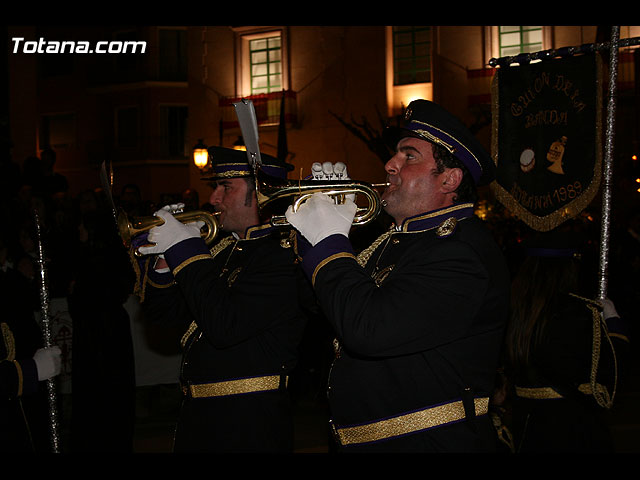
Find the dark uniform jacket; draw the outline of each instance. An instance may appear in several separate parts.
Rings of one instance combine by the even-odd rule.
[[[531,351],[529,365],[518,367],[512,378],[515,391],[512,409],[513,434],[517,452],[612,452],[613,446],[606,420],[606,412],[613,404],[618,383],[623,371],[628,352],[628,338],[625,331],[626,325],[618,316],[603,322],[597,303],[577,296],[564,294],[559,300],[558,307],[546,324],[540,341]]]
[[[0,452],[26,452],[45,453],[50,451],[50,437],[46,383],[39,381],[37,367],[33,357],[36,351],[44,345],[43,335],[34,315],[36,299],[31,283],[15,270],[10,268],[6,271],[0,270],[0,303],[2,310],[0,317]]]
[[[201,238],[185,240],[167,251],[165,257],[174,275],[150,273],[146,279],[143,305],[148,319],[184,322],[185,334],[182,340],[184,351],[181,373],[181,381],[185,396],[178,423],[174,451],[212,451],[216,452],[267,451],[290,451],[292,447],[293,427],[286,381],[297,361],[298,347],[304,327],[304,319],[298,306],[295,257],[287,239],[281,239],[269,225],[249,229],[244,239],[227,236],[209,251]],[[266,391],[242,393],[237,390],[256,383],[245,379],[266,377],[277,382]],[[225,383],[230,390],[210,396],[209,384],[242,380],[240,387],[235,383]]]
[[[507,319],[509,279],[506,265],[500,250],[479,219],[473,216],[473,204],[462,204],[408,219],[400,227],[383,235],[356,258],[345,236],[335,235],[320,242],[303,257],[303,266],[311,278],[320,304],[335,330],[339,347],[329,380],[329,398],[333,423],[345,451],[382,451],[463,452],[491,450],[495,443],[495,434],[486,413],[487,398],[492,394],[502,338]],[[352,430],[345,428],[379,421],[373,427],[356,429],[357,443],[350,444]],[[473,418],[473,397],[483,398],[485,408],[479,407],[477,417]],[[462,405],[467,411],[467,421],[461,421],[459,410]],[[409,414],[434,406],[421,420],[421,413]]]

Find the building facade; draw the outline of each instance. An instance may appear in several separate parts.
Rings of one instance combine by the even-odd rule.
[[[114,167],[114,195],[126,184],[138,184],[144,198],[158,204],[190,187],[197,190],[203,203],[210,194],[190,156],[195,143],[233,147],[241,137],[232,104],[242,98],[252,98],[258,114],[261,152],[276,156],[282,135],[280,110],[283,104],[288,161],[296,167],[289,177],[308,176],[312,162],[346,162],[351,178],[373,182],[383,181],[385,153],[378,138],[384,124],[394,122],[413,98],[428,98],[444,105],[471,127],[485,145],[490,148],[492,58],[609,40],[596,26],[501,27],[497,26],[180,26],[102,27],[88,28],[8,27],[9,114],[13,161],[19,163],[49,146],[57,152],[56,170],[68,177],[72,193],[99,186],[97,171],[104,160]],[[622,136],[624,154],[637,148],[638,126],[637,48],[620,51],[619,89],[627,136]],[[55,52],[54,40],[80,43],[108,41],[112,51],[101,54]],[[621,26],[621,38],[640,37],[640,27]],[[144,42],[145,51],[122,51],[123,42]],[[42,38],[51,52],[33,50]]]

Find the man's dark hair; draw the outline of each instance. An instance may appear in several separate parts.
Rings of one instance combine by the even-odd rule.
[[[458,168],[462,170],[463,176],[461,183],[455,191],[454,201],[459,203],[476,202],[478,197],[475,183],[469,171],[459,159],[452,154],[445,148],[436,144],[432,144],[434,158],[436,162],[436,169],[437,173],[443,173],[445,168]]]

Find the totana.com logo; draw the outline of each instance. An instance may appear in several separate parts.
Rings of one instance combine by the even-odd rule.
[[[90,41],[48,41],[43,38],[36,40],[25,41],[24,37],[12,37],[13,49],[13,53],[25,53],[29,54],[38,53],[50,54],[71,53],[78,53],[82,54],[93,53],[106,53],[110,54],[129,53],[145,53],[146,49],[146,41],[100,41],[96,42],[94,47]]]

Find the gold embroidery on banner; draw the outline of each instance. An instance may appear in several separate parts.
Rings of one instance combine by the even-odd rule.
[[[382,440],[423,430],[452,422],[461,420],[465,418],[464,406],[461,400],[446,404],[428,408],[415,412],[363,425],[340,428],[334,430],[338,437],[341,444],[346,445],[365,443]],[[485,415],[488,411],[489,397],[474,399],[476,415]]]
[[[491,182],[490,187],[496,199],[519,217],[522,221],[535,230],[545,232],[553,229],[565,221],[576,216],[589,205],[599,190],[601,181],[603,148],[597,148],[602,146],[603,127],[602,116],[603,91],[602,82],[603,63],[600,54],[595,55],[596,67],[596,97],[595,101],[597,114],[595,119],[596,139],[594,174],[592,181],[581,193],[568,203],[549,214],[542,217],[533,214],[518,201],[501,185],[495,180]],[[492,116],[491,154],[494,164],[498,165],[499,157],[499,140],[500,118],[499,85],[500,69],[498,69],[491,82]]]

